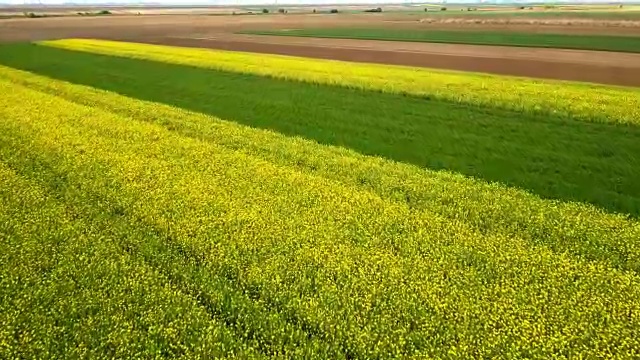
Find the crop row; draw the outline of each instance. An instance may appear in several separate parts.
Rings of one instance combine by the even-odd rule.
[[[236,72],[264,75],[279,78],[330,85],[336,85],[440,99],[462,103],[479,104],[492,107],[518,110],[549,115],[612,123],[640,124],[640,90],[555,81],[540,81],[502,76],[462,73],[447,71],[396,66],[354,63],[263,54],[259,55],[225,51],[84,39],[67,39],[39,42],[40,45],[107,55],[127,57]]]
[[[435,172],[267,131],[254,129],[200,114],[1,68],[0,153],[3,205],[0,209],[3,227],[2,283],[2,329],[0,350],[9,357],[42,349],[65,357],[80,349],[125,357],[149,353],[158,356],[273,355],[326,358],[386,358],[403,355],[438,357],[501,357],[595,356],[627,358],[637,356],[640,345],[635,335],[640,324],[640,282],[637,274],[638,222],[584,205],[544,200],[521,191],[445,173]]]
[[[169,105],[257,128],[270,129],[289,136],[298,136],[321,143],[350,148],[362,154],[378,156],[436,170],[441,169],[521,188],[546,198],[590,203],[612,212],[640,216],[640,157],[640,126],[589,122],[548,115],[536,116],[526,112],[502,110],[487,106],[472,106],[387,93],[308,83],[152,61],[103,55],[28,44],[4,45],[0,51],[0,63],[47,77],[110,91],[130,97]],[[21,82],[24,76],[13,73],[13,81]]]
[[[238,340],[222,321],[211,317],[205,308],[137,254],[122,250],[124,242],[146,241],[139,230],[121,226],[111,217],[103,215],[101,221],[92,221],[85,212],[76,194],[68,190],[64,202],[50,187],[60,185],[60,181],[42,182],[47,173],[39,173],[39,168],[32,163],[32,175],[41,179],[28,179],[2,163],[0,167],[0,315],[0,357],[7,359],[30,358],[152,358],[182,355],[192,358],[202,354],[212,357],[222,357],[234,354],[246,358],[255,357],[259,354],[249,343]]]
[[[432,211],[446,218],[465,222],[481,233],[498,233],[537,242],[561,252],[568,252],[589,258],[610,261],[612,266],[640,272],[640,223],[625,216],[607,214],[597,208],[579,203],[543,200],[526,192],[494,183],[490,184],[445,171],[434,171],[379,158],[361,155],[354,151],[332,146],[320,146],[316,143],[302,138],[285,136],[269,131],[260,131],[208,116],[165,105],[136,100],[111,93],[36,76],[25,72],[0,68],[0,74],[15,83],[80,104],[163,126],[183,136],[215,144],[231,150],[241,149],[272,163],[338,181],[343,184],[368,190],[385,199],[404,203],[412,209]]]

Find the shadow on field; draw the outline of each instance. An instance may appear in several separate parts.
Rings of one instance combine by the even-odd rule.
[[[284,134],[304,137],[325,144],[347,147],[364,154],[380,156],[433,169],[444,169],[525,189],[547,198],[588,202],[610,211],[640,215],[640,152],[640,128],[636,127],[537,117],[517,112],[335,87],[314,85],[156,62],[84,53],[28,44],[0,46],[0,64],[66,81],[111,91],[133,98],[162,103],[215,116],[253,127],[270,129]]]

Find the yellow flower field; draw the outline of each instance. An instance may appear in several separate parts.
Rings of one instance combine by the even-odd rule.
[[[136,78],[105,76],[99,81],[125,84],[117,92],[42,75],[49,67],[62,73],[62,64],[39,60],[29,72],[0,64],[0,288],[0,358],[316,358],[320,359],[597,357],[626,359],[640,356],[640,223],[635,216],[579,201],[545,197],[522,188],[388,157],[361,153],[357,148],[279,132],[266,126],[251,126],[201,111],[150,100],[155,93],[136,88]],[[225,70],[215,93],[202,86],[202,102],[214,94],[225,97],[226,72],[241,72],[287,78],[390,92],[387,102],[402,101],[393,93],[405,93],[527,112],[540,110],[561,113],[559,123],[571,118],[635,137],[640,96],[636,90],[502,78],[357,64],[337,63],[327,72],[323,61],[87,40],[64,40],[37,45]],[[606,161],[634,175],[628,153],[614,153]],[[246,103],[249,115],[275,122],[283,114],[257,110]],[[313,110],[323,117],[335,110],[317,101]],[[629,203],[635,202],[632,190],[619,196]],[[474,92],[485,81],[493,91]],[[295,85],[280,81],[273,89]],[[175,90],[170,96],[187,96]]]
[[[639,124],[640,120],[640,90],[629,88],[620,88],[564,82],[539,81],[507,77],[436,70],[384,65],[363,64],[262,54],[258,57],[254,54],[203,49],[187,48],[86,39],[42,41],[42,45],[78,51],[134,58],[262,75],[305,81],[321,84],[328,84],[437,98],[466,103],[477,103],[499,107],[510,108],[610,122]]]

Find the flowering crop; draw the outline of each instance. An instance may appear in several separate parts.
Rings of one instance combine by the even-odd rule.
[[[631,124],[623,125],[609,122],[599,123],[552,115],[537,115],[527,110],[510,110],[388,93],[314,84],[198,67],[122,57],[109,56],[29,44],[11,44],[0,48],[0,64],[73,83],[110,91],[133,98],[166,104],[258,128],[270,129],[289,136],[299,136],[322,143],[350,148],[362,154],[379,156],[432,169],[443,169],[524,189],[546,198],[591,203],[609,211],[640,216],[640,157],[640,127]],[[13,74],[12,81],[23,82],[22,76]]]
[[[524,191],[459,175],[364,155],[347,149],[245,126],[207,115],[11,69],[0,66],[0,258],[0,358],[90,357],[95,358],[167,357],[208,358],[221,357],[356,358],[585,357],[632,358],[640,356],[640,223],[633,218],[607,213],[591,205],[544,199]]]
[[[406,94],[466,103],[487,105],[493,107],[521,110],[559,116],[612,123],[640,124],[640,90],[635,89],[555,81],[539,81],[527,79],[397,66],[366,64],[357,64],[346,62],[262,54],[258,56],[248,53],[176,47],[85,39],[68,39],[41,42],[42,45],[101,54],[127,57],[253,74],[265,75],[280,78]]]

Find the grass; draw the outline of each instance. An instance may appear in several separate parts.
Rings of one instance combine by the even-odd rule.
[[[563,199],[548,200],[529,191],[433,168],[412,159],[437,159],[457,172],[455,161],[476,161],[478,170],[497,153],[508,162],[544,163],[561,171],[585,165],[596,183],[600,173],[593,167],[604,154],[588,153],[592,146],[611,143],[614,150],[605,163],[633,174],[638,134],[637,125],[546,116],[477,104],[286,80],[172,63],[169,59],[154,61],[81,52],[39,45],[8,45],[0,51],[0,244],[0,358],[267,357],[313,358],[472,357],[547,358],[551,356],[632,358],[640,347],[636,334],[640,325],[640,223],[632,217],[607,212],[595,206]],[[530,176],[552,188],[564,181],[530,172]],[[269,63],[269,56],[237,54]],[[561,164],[548,157],[561,153]]]
[[[509,46],[576,49],[625,52],[636,53],[640,52],[640,37],[617,36],[580,35],[503,32],[422,30],[359,28],[320,28],[318,29],[305,29],[254,31],[246,31],[242,32],[249,34],[287,36],[356,39],[442,43]]]

